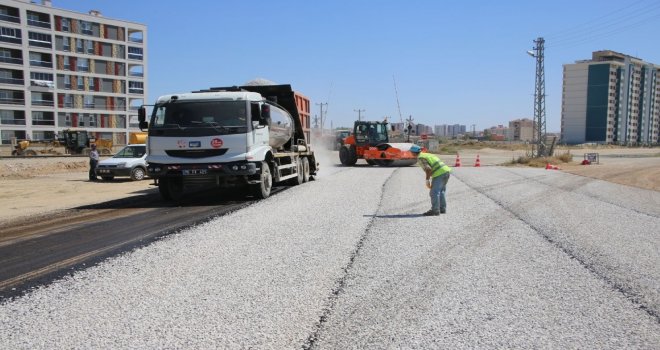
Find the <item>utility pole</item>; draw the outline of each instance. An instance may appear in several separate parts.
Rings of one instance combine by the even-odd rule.
[[[320,121],[321,135],[323,135],[324,123],[325,122],[324,117],[324,113],[323,108],[325,104],[326,108],[326,112],[328,103],[317,103],[315,104],[320,106]]]
[[[361,113],[367,111],[364,109],[359,109],[355,110],[354,108],[354,111],[358,113],[358,121],[361,121]]]
[[[407,134],[407,142],[410,143],[410,135],[413,127],[412,125],[412,121],[415,120],[411,117],[413,116],[411,114],[407,120],[406,118],[407,124],[407,128],[406,126]]]
[[[533,142],[536,149],[533,153],[533,157],[543,157],[547,155],[546,136],[546,124],[545,101],[545,85],[544,62],[544,38],[540,37],[534,40],[535,46],[533,50],[527,51],[528,54],[536,59],[536,76],[535,83],[534,106],[534,117]]]

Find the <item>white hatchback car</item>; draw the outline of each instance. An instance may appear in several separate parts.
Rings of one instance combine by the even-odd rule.
[[[146,176],[146,170],[147,166],[146,159],[146,144],[134,144],[132,145],[128,145],[118,152],[111,158],[100,161],[96,169],[96,174],[104,180],[109,181],[113,179],[117,176],[127,176],[136,181],[143,180]]]

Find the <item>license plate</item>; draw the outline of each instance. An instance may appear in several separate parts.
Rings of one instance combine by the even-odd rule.
[[[183,175],[203,175],[207,174],[207,169],[185,169],[181,171]]]

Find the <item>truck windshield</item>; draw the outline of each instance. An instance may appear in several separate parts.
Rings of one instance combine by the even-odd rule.
[[[191,135],[200,136],[224,134],[231,134],[246,133],[248,130],[248,124],[247,103],[243,101],[208,101],[186,102],[178,101],[157,105],[155,106],[150,126],[150,129],[165,131],[167,130],[167,134],[172,136],[179,135]]]

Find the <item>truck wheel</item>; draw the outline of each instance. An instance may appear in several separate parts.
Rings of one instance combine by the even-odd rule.
[[[144,179],[145,175],[145,169],[144,169],[140,167],[135,167],[131,172],[130,176],[131,180],[135,181],[139,181]]]
[[[376,163],[374,160],[370,159],[366,159],[367,164],[372,166],[377,164]]]
[[[387,167],[392,166],[392,165],[394,161],[390,159],[380,159],[375,162],[380,166],[385,167]]]
[[[303,182],[305,183],[309,181],[310,179],[310,170],[309,159],[306,157],[302,159],[303,171]]]
[[[295,177],[290,180],[290,184],[293,186],[301,185],[304,181],[303,166],[301,159],[302,158],[297,158],[296,163],[296,167],[297,177]]]
[[[260,183],[251,185],[250,186],[251,193],[256,197],[260,199],[265,199],[269,197],[271,192],[272,186],[272,178],[269,166],[267,162],[262,162],[261,167]]]
[[[114,176],[102,176],[102,178],[101,176],[102,180],[106,181],[110,181],[114,179]]]
[[[28,156],[37,156],[37,153],[33,150],[26,150],[25,154]]]
[[[345,147],[341,147],[339,150],[339,157],[341,164],[347,166],[349,162],[349,158],[348,149]]]
[[[161,196],[165,200],[172,200],[177,201],[183,198],[183,179],[171,178],[160,178],[158,182],[159,191]]]

